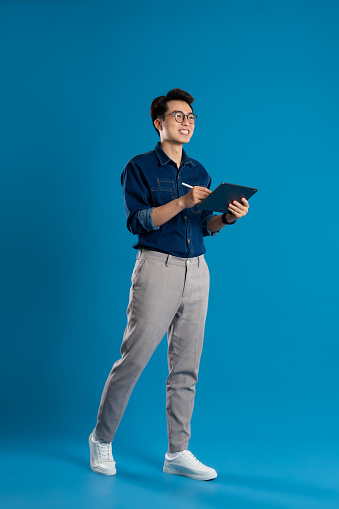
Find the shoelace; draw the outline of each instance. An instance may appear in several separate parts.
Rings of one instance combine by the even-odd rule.
[[[181,454],[184,454],[189,461],[194,464],[204,465],[190,452],[191,451],[186,450]]]
[[[98,449],[99,459],[103,461],[113,461],[113,458],[111,448],[111,444],[110,442],[100,441],[96,441]]]

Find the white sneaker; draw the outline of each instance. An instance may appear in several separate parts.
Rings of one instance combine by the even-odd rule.
[[[166,454],[163,468],[163,472],[170,474],[174,474],[188,477],[193,479],[202,480],[208,480],[213,479],[217,477],[217,472],[212,468],[208,467],[202,464],[190,451],[186,450],[178,453],[178,454],[175,458],[171,459]]]
[[[89,437],[90,457],[90,465],[93,472],[104,475],[115,475],[116,473],[115,462],[113,458],[112,451],[112,443],[101,440],[97,441],[93,439],[93,431]]]

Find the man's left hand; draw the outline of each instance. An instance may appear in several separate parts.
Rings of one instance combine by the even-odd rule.
[[[248,213],[249,206],[248,202],[244,197],[240,200],[243,202],[242,204],[235,200],[233,200],[233,202],[228,205],[228,209],[230,210],[230,214],[229,215],[231,220],[237,219],[244,216]]]

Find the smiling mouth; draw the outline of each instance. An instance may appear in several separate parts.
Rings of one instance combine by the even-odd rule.
[[[186,136],[189,135],[190,131],[186,129],[182,129],[178,131],[180,132],[179,133]]]

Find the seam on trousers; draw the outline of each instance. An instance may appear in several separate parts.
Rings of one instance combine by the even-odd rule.
[[[170,367],[171,372],[177,361],[178,355],[176,351],[176,343],[175,338],[176,338],[175,334],[172,334],[172,338],[171,342],[172,354],[168,347],[168,354],[173,362]],[[169,410],[171,410],[172,406],[171,402],[172,398],[173,389],[171,384],[172,378],[173,380],[173,375],[169,375],[169,388],[167,401]],[[172,444],[173,431],[170,425],[171,419],[168,422],[168,438],[169,444]],[[181,305],[186,306],[182,303],[181,299],[170,325],[171,326],[176,317]],[[170,414],[173,417],[172,411]]]
[[[124,409],[126,400],[130,395],[134,387],[134,383],[138,376],[142,373],[143,369],[145,369],[146,365],[145,365],[140,372],[138,371],[136,376],[133,379],[133,383],[132,381],[131,387],[125,396],[121,411],[119,415],[118,422],[118,426],[124,412]],[[133,287],[132,293],[133,291],[132,298],[131,308],[131,312],[132,318],[134,311],[134,294],[135,290]],[[151,350],[153,344],[151,344],[148,349],[147,352],[146,357],[148,357]],[[156,323],[154,323],[151,336],[153,337],[155,328],[156,328]],[[116,428],[115,432],[118,429]]]
[[[118,421],[118,425],[115,430],[115,433],[118,427],[125,409],[125,403],[128,399],[134,387],[136,382],[135,382],[145,368],[147,364],[146,362],[146,364],[142,369],[138,371],[131,384],[131,386],[126,395],[124,399],[120,414],[119,415]],[[146,357],[148,358],[153,345],[153,342],[149,347],[147,351]],[[154,332],[155,328],[155,325],[154,325],[151,336],[153,337]]]
[[[134,387],[135,380],[140,376],[142,372],[145,368],[147,364],[146,362],[146,364],[142,369],[138,371],[137,375],[133,378],[133,383],[132,381],[131,387],[125,396],[121,411],[118,420],[118,426],[124,412],[124,409],[126,400],[130,395]],[[133,315],[134,309],[134,295],[132,295],[131,311],[131,315]],[[147,351],[146,356],[148,358],[151,351],[152,351],[153,344],[152,342]],[[154,337],[154,332],[157,324],[155,322],[151,333],[151,337]],[[145,261],[150,258],[147,257]],[[133,294],[135,290],[133,288]],[[165,292],[162,292],[162,296],[163,294]],[[118,429],[116,428],[115,432]],[[161,299],[162,301],[163,303],[163,299]],[[166,329],[165,332],[166,334]],[[161,341],[162,337],[160,340]],[[155,350],[154,348],[153,351]]]
[[[190,279],[188,275],[188,269],[186,265],[185,270],[185,284],[183,294],[189,290],[190,295],[194,294],[194,291],[196,287],[195,279],[194,275],[194,271],[190,270]],[[179,356],[175,353],[180,349],[177,345],[177,337],[174,331],[172,337],[173,353],[172,357],[173,363],[171,370],[176,364]],[[191,411],[188,406],[186,409],[186,416],[185,424],[182,430],[185,434],[191,434],[191,431],[189,414]],[[189,310],[186,303],[182,302],[181,304],[182,308],[182,313],[181,318],[189,314]],[[171,408],[171,404],[173,389],[171,384],[168,398],[169,404],[169,408]],[[197,341],[197,337],[195,334],[194,341],[194,358],[196,358]],[[171,446],[173,445],[178,446],[175,444],[173,444],[173,433],[169,434],[169,442]],[[199,315],[199,327],[201,323],[201,302],[200,300]],[[185,440],[184,444],[188,444],[189,439]],[[173,379],[173,376],[171,374],[170,383]]]

